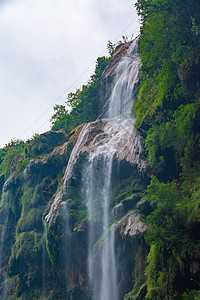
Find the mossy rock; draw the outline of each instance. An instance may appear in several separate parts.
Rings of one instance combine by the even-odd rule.
[[[0,174],[0,195],[1,197],[1,193],[4,182],[4,174]]]
[[[74,129],[69,133],[69,143],[70,141],[73,145],[74,146],[77,140],[80,133],[85,125],[85,123],[84,123],[80,125]]]
[[[27,145],[25,149],[25,153],[26,157],[30,158],[49,153],[57,146],[59,146],[66,142],[68,140],[68,136],[63,129],[59,131],[49,131],[36,137]]]
[[[119,204],[116,205],[113,209],[114,216],[120,217],[120,218],[124,216],[127,212],[134,209],[139,201],[140,201],[141,197],[140,193],[135,193],[131,195],[122,200]]]
[[[145,298],[145,296],[147,292],[147,285],[145,282],[140,288],[138,292],[136,293],[135,294],[135,289],[134,289],[129,293],[125,295],[124,300],[144,300]]]
[[[41,257],[42,250],[43,236],[41,233],[37,233],[33,231],[29,231],[31,232],[23,232],[16,236],[16,240],[15,243],[12,248],[12,253],[9,262],[9,274],[12,275],[17,275],[18,273],[19,272],[25,276],[29,273],[29,267],[35,265],[35,269],[36,269],[38,265],[38,270],[41,263],[41,259],[38,258]],[[36,263],[37,260],[37,265]],[[26,267],[29,266],[28,268]]]
[[[140,211],[140,212],[146,216],[150,214],[153,210],[153,208],[150,204],[149,201],[146,200],[142,200],[138,202],[136,206],[136,209]]]

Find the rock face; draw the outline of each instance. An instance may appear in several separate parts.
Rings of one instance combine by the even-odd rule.
[[[110,62],[105,70],[102,75],[103,79],[107,79],[106,78],[114,75],[114,72],[119,63],[121,59],[125,54],[129,48],[132,42],[126,42],[128,43],[123,43],[117,46],[114,53],[112,58]]]
[[[64,130],[59,130],[61,131],[49,131],[39,136],[36,136],[34,140],[29,143],[26,148],[25,151],[27,157],[31,157],[40,156],[47,153],[50,153],[54,148],[59,146],[63,144],[66,140],[68,138],[66,132],[65,134]]]
[[[121,220],[116,224],[116,228],[119,229],[121,234],[125,236],[136,237],[145,233],[148,229],[147,225],[142,221],[141,220],[141,216],[138,212],[132,211],[129,213]]]
[[[41,137],[37,137],[25,148],[25,152],[22,156],[21,163],[15,164],[15,168],[8,178],[6,178],[2,191],[0,210],[0,278],[1,283],[0,288],[0,294],[3,299],[39,299],[42,292],[43,273],[42,260],[43,255],[47,255],[44,251],[44,243],[45,237],[44,233],[43,216],[44,210],[58,188],[60,175],[66,166],[67,160],[67,135],[62,131],[60,132],[48,132]],[[46,262],[49,264],[48,256]],[[51,273],[49,269],[49,277]]]
[[[116,155],[113,164],[113,195],[112,204],[116,211],[116,215],[123,218],[117,225],[120,235],[136,239],[137,234],[141,234],[145,231],[145,227],[134,212],[126,215],[128,210],[134,208],[141,197],[140,196],[145,180],[140,174],[140,168],[145,172],[146,164],[142,157],[142,147],[140,143],[131,148],[131,135],[137,136],[139,141],[140,137],[134,131],[133,122],[117,123],[113,126],[109,120],[100,120],[88,124],[84,124],[76,129],[67,137],[64,132],[46,134],[41,139],[37,138],[29,144],[24,155],[27,161],[22,171],[16,170],[7,178],[1,177],[1,185],[3,189],[0,208],[0,250],[0,269],[5,271],[1,278],[1,286],[0,290],[1,296],[6,291],[7,299],[21,299],[38,299],[43,296],[52,299],[82,299],[89,300],[92,296],[88,293],[87,270],[87,251],[88,221],[86,207],[80,192],[80,173],[82,162],[86,162],[90,156],[100,156],[96,149],[102,146],[101,151],[106,154],[106,146]],[[124,279],[119,283],[121,297],[132,288],[132,278],[130,274],[134,268],[134,258],[137,253],[138,246],[133,246],[131,241],[127,242],[118,237],[116,243],[121,256],[119,269],[121,270]],[[43,148],[44,142],[47,146],[53,136],[57,139],[53,147]],[[44,228],[44,216],[49,216],[50,227]],[[70,174],[70,192],[66,198],[66,191]],[[119,126],[124,126],[124,134],[119,134]],[[123,206],[123,210],[119,212],[119,206]],[[131,260],[131,272],[128,266]],[[124,252],[129,253],[129,259]],[[33,152],[38,154],[33,156]],[[134,224],[138,221],[138,225]],[[2,232],[6,232],[5,236]]]
[[[50,131],[34,138],[26,147],[11,174],[6,178],[0,175],[0,186],[2,190],[0,209],[0,293],[3,299],[45,299],[92,300],[88,278],[88,245],[92,241],[96,258],[101,257],[101,246],[106,243],[106,237],[112,226],[112,237],[113,251],[110,255],[112,260],[115,252],[118,257],[116,269],[120,273],[119,280],[119,299],[123,298],[125,294],[131,290],[134,279],[132,275],[136,266],[135,259],[142,246],[137,240],[147,230],[147,226],[142,222],[140,214],[134,210],[148,181],[146,171],[148,166],[143,157],[142,140],[139,134],[135,131],[133,118],[119,119],[110,118],[84,124],[76,128],[68,135],[63,130],[56,132]],[[103,202],[105,191],[102,187],[98,192],[93,188],[92,196],[87,187],[92,182],[94,186],[109,180],[108,196],[109,222],[102,222]],[[104,73],[104,78],[112,76],[121,58],[127,51],[130,43],[118,46],[109,66]],[[89,213],[86,198],[87,192],[91,200]],[[90,213],[93,218],[94,231],[91,226]],[[110,165],[109,176],[103,176],[109,174],[106,165]],[[102,161],[106,172],[97,172],[103,169]],[[86,193],[81,192],[84,185],[86,189]],[[92,163],[92,168],[83,168]],[[97,239],[92,238],[96,232]],[[106,245],[103,251],[107,251]]]
[[[113,120],[99,120],[90,124],[85,135],[85,139],[82,144],[80,151],[82,153],[86,152],[92,157],[100,155],[106,155],[109,149],[115,153],[116,157],[119,161],[125,160],[133,164],[137,164],[140,169],[147,169],[147,163],[142,158],[143,150],[140,135],[135,131],[134,126],[134,121],[131,119],[119,119]]]
[[[86,154],[91,159],[102,155],[106,155],[110,152],[114,154],[119,163],[122,161],[126,161],[133,165],[137,165],[140,170],[146,169],[147,165],[146,161],[142,159],[143,150],[140,135],[135,131],[134,126],[134,121],[131,119],[119,119],[113,120],[99,120],[90,123],[84,126],[80,132],[70,156],[65,172],[63,179],[63,185],[53,200],[48,214],[45,219],[50,225],[54,222],[58,212],[58,208],[60,204],[63,200],[63,196],[65,193],[67,183],[71,176],[72,176],[73,168],[76,163],[78,158],[82,155]]]

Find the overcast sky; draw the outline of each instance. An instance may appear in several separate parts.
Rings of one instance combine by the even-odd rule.
[[[136,11],[134,7],[135,0],[0,0],[0,42],[1,46],[0,55],[0,148],[13,139],[21,139],[25,140],[32,137],[36,133],[41,133],[50,129],[50,119],[53,114],[53,104],[63,104],[69,92],[73,92],[87,82],[94,69],[95,62],[98,56],[107,55],[106,47],[109,40],[116,42],[120,40],[123,35],[131,36],[139,33],[139,24]]]

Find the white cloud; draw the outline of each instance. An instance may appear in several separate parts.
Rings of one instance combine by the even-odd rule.
[[[52,104],[87,68],[105,50],[108,39],[114,41],[115,37],[136,17],[132,0],[26,0],[5,0],[0,3],[0,39],[1,45],[0,62],[1,68],[0,91],[1,95],[0,108],[0,147],[14,138],[20,138],[22,134],[31,124],[36,123],[21,138],[26,139],[37,132],[42,132],[51,128],[48,121],[54,112],[52,108],[45,112]],[[73,91],[87,81],[93,70],[94,66],[79,80],[74,85],[69,91]],[[124,34],[130,36],[138,24],[136,20]],[[65,99],[67,94],[58,101],[60,105]],[[35,121],[43,114],[39,121]],[[38,129],[45,123],[42,129]]]

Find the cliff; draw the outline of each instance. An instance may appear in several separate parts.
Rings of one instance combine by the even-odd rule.
[[[112,153],[112,194],[109,205],[114,213],[114,219],[120,222],[116,225],[116,245],[118,249],[118,273],[124,274],[118,283],[120,298],[131,289],[133,279],[132,274],[138,249],[142,247],[143,241],[141,235],[145,230],[138,231],[138,226],[137,222],[139,215],[130,213],[126,216],[130,209],[134,209],[141,198],[141,193],[149,180],[145,172],[147,164],[143,156],[142,140],[139,134],[135,131],[133,119],[99,120],[81,125],[67,133],[63,130],[47,132],[24,144],[17,141],[8,146],[2,165],[5,173],[1,177],[2,194],[1,199],[1,230],[0,251],[1,281],[1,294],[4,299],[91,299],[92,293],[88,279],[88,238],[91,234],[90,213],[82,190],[87,182],[89,167],[85,168],[94,157],[94,168],[104,168],[108,154]],[[107,76],[111,76],[130,45],[130,43],[117,47],[116,51],[106,70]],[[96,260],[100,256],[106,242],[105,233],[99,232],[94,242],[96,251]],[[131,239],[127,244],[123,239],[123,234],[118,229],[127,225],[131,231],[135,231],[134,237],[130,234]],[[101,227],[100,212],[101,201],[96,216],[96,225]],[[140,227],[145,229],[146,225],[140,221]],[[130,216],[135,217],[135,223],[130,220]],[[99,174],[96,182],[103,176],[108,176]],[[96,197],[104,197],[96,191]],[[105,88],[102,80],[102,93]],[[129,253],[128,257],[124,257],[125,252]],[[9,164],[9,169],[5,167]],[[111,67],[112,72],[108,71]]]
[[[199,197],[200,193],[199,118],[199,59],[200,33],[199,4],[196,0],[192,1],[145,1],[137,1],[136,6],[142,21],[140,40],[119,45],[111,58],[98,58],[94,75],[86,86],[68,97],[73,108],[70,114],[61,106],[57,106],[51,131],[37,136],[28,142],[13,141],[0,151],[0,185],[1,191],[0,214],[0,294],[2,299],[92,299],[96,300],[167,299],[199,299],[200,269],[200,238]],[[136,52],[139,44],[140,55]]]

